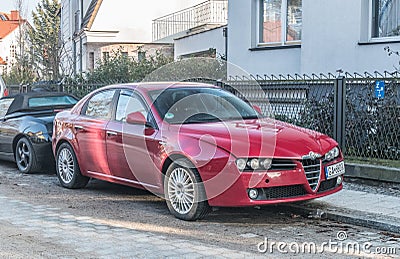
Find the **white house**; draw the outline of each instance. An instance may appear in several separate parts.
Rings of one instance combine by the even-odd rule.
[[[227,33],[226,33],[228,18],[228,0],[208,0],[191,7],[181,10],[175,12],[153,20],[153,38],[154,42],[163,42],[174,43],[174,49],[175,59],[190,57],[226,57]]]
[[[161,0],[148,1],[134,0],[130,1],[122,0],[61,0],[61,37],[63,44],[62,70],[66,74],[78,73],[88,71],[94,68],[101,57],[108,54],[102,53],[110,49],[116,49],[115,45],[120,45],[129,50],[127,55],[139,58],[140,49],[145,49],[150,53],[157,49],[172,55],[172,44],[167,44],[155,43],[145,47],[145,45],[152,42],[152,20],[168,12],[176,11],[179,8],[183,8],[200,0],[184,0],[186,1],[172,0],[167,1]]]
[[[285,75],[289,74],[334,73],[338,70],[353,72],[393,71],[400,57],[388,56],[383,47],[388,46],[395,50],[400,50],[400,0],[331,0],[327,1],[315,0],[229,0],[228,18],[229,22],[228,59],[230,63],[240,67],[249,74],[280,74]],[[228,69],[230,75],[240,75],[237,69]]]
[[[25,38],[22,38],[23,32],[30,26],[27,20],[21,17],[18,11],[14,10],[9,13],[10,14],[0,12],[0,75],[4,74],[9,72],[11,68],[15,65],[18,51],[19,51],[19,41],[25,40]]]

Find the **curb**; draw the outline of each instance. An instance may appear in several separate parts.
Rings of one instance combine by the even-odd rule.
[[[371,165],[364,164],[346,163],[345,166],[346,172],[344,177],[357,178],[371,180],[383,181],[385,182],[400,183],[400,169],[391,167]]]
[[[385,216],[381,216],[374,214],[370,214],[354,211],[344,211],[346,210],[339,211],[339,208],[322,208],[317,206],[319,205],[312,202],[309,204],[300,205],[296,204],[286,205],[293,211],[294,211],[300,215],[311,218],[315,218],[326,219],[344,223],[364,227],[368,227],[373,229],[395,233],[400,235],[400,224],[396,218]]]

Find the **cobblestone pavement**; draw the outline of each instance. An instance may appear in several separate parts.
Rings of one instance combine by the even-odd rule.
[[[40,233],[43,237],[53,240],[57,240],[57,244],[68,246],[75,252],[81,253],[83,258],[87,254],[92,258],[160,258],[165,257],[188,258],[198,258],[211,256],[218,258],[236,258],[255,257],[254,254],[206,245],[196,242],[191,242],[187,240],[177,239],[172,240],[163,236],[154,234],[147,232],[142,232],[118,226],[118,224],[106,224],[100,221],[90,217],[78,217],[66,212],[63,212],[59,209],[44,205],[32,205],[22,201],[10,199],[4,196],[0,196],[0,222],[5,221],[25,231],[36,233]],[[70,255],[57,255],[67,257]]]
[[[91,181],[87,189],[79,190],[68,190],[61,188],[54,174],[42,174],[26,175],[18,173],[13,165],[0,163],[0,258],[203,258],[257,258],[278,257],[285,258],[289,256],[274,250],[274,254],[257,252],[257,245],[263,241],[294,243],[314,242],[319,245],[330,240],[337,242],[337,233],[345,234],[346,238],[343,242],[371,243],[371,252],[376,248],[396,248],[395,253],[389,254],[349,253],[327,249],[324,254],[297,254],[291,253],[289,257],[336,258],[362,257],[371,258],[398,258],[400,254],[400,236],[391,233],[319,219],[303,217],[280,207],[245,208],[221,209],[213,212],[205,220],[194,222],[186,222],[173,218],[168,212],[164,202],[159,198],[146,192],[98,181]]]

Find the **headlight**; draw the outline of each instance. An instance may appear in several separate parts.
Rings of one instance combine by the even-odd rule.
[[[271,167],[272,161],[272,159],[268,158],[263,160],[262,160],[261,164],[263,168],[268,169],[272,168]]]
[[[336,158],[340,155],[340,152],[338,147],[336,147],[334,148],[327,153],[325,155],[325,160],[330,161]]]
[[[271,168],[272,160],[271,158],[265,158],[267,159],[259,158],[240,158],[236,160],[236,164],[237,168],[241,171],[250,171],[263,170],[267,170]]]
[[[47,139],[43,132],[41,131],[37,132],[34,132],[36,133],[30,132],[27,133],[27,134],[33,142],[38,143],[42,143],[47,141]]]
[[[260,168],[260,164],[259,159],[254,158],[256,159],[251,159],[249,163],[249,164],[251,168],[251,169],[256,170]]]

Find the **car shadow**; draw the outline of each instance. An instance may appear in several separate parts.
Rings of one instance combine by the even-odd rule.
[[[303,221],[308,215],[300,215],[297,210],[291,208],[290,204],[282,204],[280,205],[269,205],[258,207],[224,207],[212,208],[210,213],[203,219],[197,222],[206,222],[212,224],[218,224],[222,223],[229,224],[267,224],[283,224]],[[127,210],[131,209],[133,210],[140,204],[141,209],[145,208],[153,211],[160,216],[167,216],[172,218],[174,217],[170,214],[163,198],[155,195],[149,191],[116,184],[94,179],[93,178],[84,190],[97,193],[99,195],[92,198],[99,201],[112,199],[114,202],[124,206]]]

